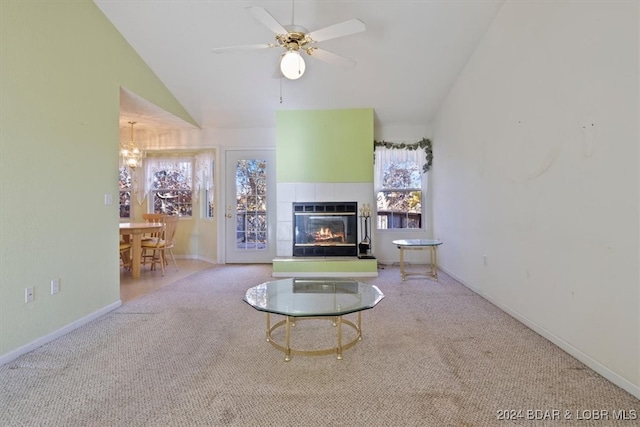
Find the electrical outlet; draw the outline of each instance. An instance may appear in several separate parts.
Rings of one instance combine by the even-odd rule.
[[[60,280],[58,279],[52,279],[51,282],[51,294],[53,295],[58,293],[59,292]]]
[[[105,193],[104,198],[104,204],[107,205],[112,205],[113,203],[113,194],[109,193]]]
[[[34,301],[35,296],[33,287],[27,287],[29,288],[25,288],[25,303],[29,303]]]
[[[488,259],[487,255],[483,255],[483,266],[487,267],[488,263]]]

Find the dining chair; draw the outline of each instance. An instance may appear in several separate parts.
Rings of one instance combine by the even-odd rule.
[[[165,214],[151,213],[146,213],[142,215],[143,220],[145,220],[145,222],[149,222],[158,223],[162,222],[163,217],[167,215]]]
[[[166,214],[156,213],[146,213],[141,216],[145,222],[152,223],[163,223],[163,220]],[[147,233],[142,235],[141,240],[143,241],[153,239],[159,237],[157,232],[152,233]]]
[[[167,265],[166,254],[168,251],[173,261],[177,271],[178,269],[177,263],[173,253],[174,241],[179,217],[176,215],[173,216],[165,215],[162,221],[164,223],[164,227],[159,236],[151,239],[142,241],[143,256],[142,259],[143,264],[146,264],[146,260],[149,259],[151,263],[151,269],[154,270],[156,264],[160,264],[163,277],[165,274],[165,266]],[[145,255],[147,251],[153,251],[150,256]]]
[[[142,216],[143,220],[148,223],[164,223],[164,218],[168,214],[160,213],[144,213]],[[142,242],[151,240],[156,241],[161,238],[161,232],[155,231],[150,233],[146,233],[141,236],[141,240]],[[143,245],[141,257],[142,265],[146,265],[147,260],[151,261],[155,254],[153,252],[150,256]],[[151,266],[153,267],[153,263],[151,262]]]
[[[131,265],[131,260],[130,251],[132,247],[131,243],[120,241],[119,248],[120,256],[122,263],[122,267],[128,269],[130,269]]]

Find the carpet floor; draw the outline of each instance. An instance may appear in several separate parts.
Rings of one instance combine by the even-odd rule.
[[[0,367],[0,426],[481,426],[640,426],[640,402],[516,320],[442,272],[439,282],[414,277],[401,282],[397,266],[379,269],[379,277],[362,279],[379,287],[386,297],[375,307],[362,313],[363,340],[344,352],[343,361],[333,356],[294,356],[290,362],[265,340],[265,315],[242,301],[245,291],[252,286],[272,279],[270,265],[229,265],[210,268],[127,303],[116,310]],[[329,321],[298,322],[293,337],[297,346],[314,345],[332,328]]]

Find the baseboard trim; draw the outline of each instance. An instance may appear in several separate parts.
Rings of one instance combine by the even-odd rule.
[[[195,260],[207,262],[213,264],[218,264],[218,261],[213,259],[208,258],[197,255],[175,255],[175,259],[180,259]]]
[[[547,339],[560,348],[614,384],[636,397],[640,399],[640,386],[633,383],[626,379],[591,357],[573,346],[540,325],[493,298],[492,296],[485,293],[455,275],[447,270],[438,266],[439,269],[475,293],[493,304],[543,337]]]
[[[78,319],[63,327],[45,336],[39,338],[25,345],[0,356],[0,366],[10,362],[22,355],[30,352],[88,323],[108,313],[121,306],[122,304],[121,300],[118,301],[102,308],[82,318]]]

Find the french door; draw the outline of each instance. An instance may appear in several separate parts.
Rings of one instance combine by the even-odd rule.
[[[225,258],[227,263],[271,263],[276,254],[275,228],[276,230],[275,155],[275,150],[228,150],[225,155],[225,195],[226,202],[224,207],[225,223]]]

